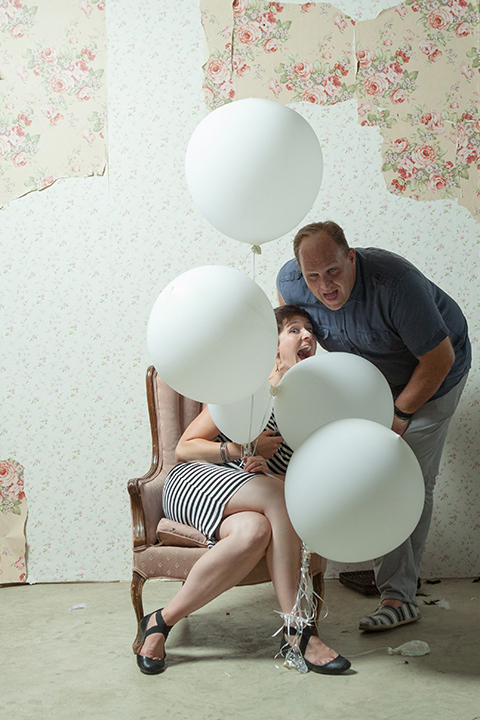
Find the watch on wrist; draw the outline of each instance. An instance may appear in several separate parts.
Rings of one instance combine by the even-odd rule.
[[[407,413],[401,410],[395,405],[394,406],[394,414],[398,419],[406,421],[411,419],[413,415],[413,413]]]

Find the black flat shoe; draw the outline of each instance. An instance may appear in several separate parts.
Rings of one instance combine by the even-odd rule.
[[[319,674],[324,674],[337,675],[341,674],[350,668],[351,664],[349,660],[340,655],[327,663],[321,665],[312,663],[305,659],[304,655],[306,650],[309,639],[314,634],[310,626],[306,626],[301,633],[301,637],[299,645],[299,650],[308,669]],[[287,639],[287,627],[283,628],[283,640],[280,650],[281,654],[285,656],[290,646]],[[290,635],[296,634],[295,630],[291,627]]]
[[[139,628],[142,644],[146,637],[157,632],[163,634],[166,640],[170,631],[172,626],[167,626],[161,614],[161,609],[156,612],[156,624],[147,630],[147,626],[150,619],[155,613],[151,613],[143,617],[139,624]],[[165,663],[166,653],[163,659],[155,659],[142,655],[137,652],[137,664],[139,668],[143,673],[151,675],[162,673],[166,668]]]

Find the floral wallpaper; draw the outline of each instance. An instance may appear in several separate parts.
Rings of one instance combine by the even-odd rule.
[[[255,279],[275,305],[275,274],[292,255],[293,233],[262,246],[262,254],[253,256],[248,246],[220,235],[199,213],[189,195],[184,172],[185,152],[192,132],[206,114],[203,92],[204,37],[198,0],[145,0],[141,3],[108,0],[106,23],[108,59],[108,172],[100,176],[61,178],[42,192],[31,192],[0,209],[0,335],[3,339],[0,361],[0,460],[24,466],[24,490],[28,504],[26,569],[28,582],[129,580],[131,571],[131,521],[126,485],[129,478],[144,475],[150,466],[150,440],[144,380],[149,361],[145,330],[151,309],[161,290],[183,271],[205,264],[220,264],[243,270],[251,277],[255,260]],[[452,421],[436,492],[435,512],[422,566],[422,577],[472,577],[480,574],[479,479],[480,435],[479,302],[480,249],[478,225],[470,212],[453,198],[421,202],[389,192],[381,174],[383,141],[379,125],[359,125],[357,99],[321,105],[295,99],[290,104],[312,124],[322,146],[325,176],[316,203],[303,222],[331,218],[342,225],[352,246],[380,246],[405,256],[455,298],[467,316],[473,345],[473,367],[458,411]],[[391,5],[390,0],[337,0],[338,13],[359,23],[372,21]],[[50,152],[57,164],[65,161],[70,150],[60,146]],[[91,2],[90,20],[105,14]],[[351,43],[349,26],[337,35]],[[329,574],[336,574],[344,567],[330,563]],[[63,3],[82,12],[81,3]]]
[[[18,0],[0,0],[0,205],[33,190],[42,190],[62,177],[76,177],[104,173],[106,161],[106,90],[105,3],[101,0],[37,0],[35,4]]]
[[[382,12],[375,23],[363,22],[357,25],[357,55],[360,67],[357,76],[360,121],[362,125],[374,124],[380,126],[383,139],[383,172],[388,188],[401,196],[417,199],[456,198],[480,221],[480,71],[479,63],[480,5],[466,0],[450,0],[443,2],[428,0],[406,0],[403,4]]]
[[[253,0],[237,0],[226,15],[227,3],[204,0],[202,4],[202,20],[211,54],[204,67],[204,93],[207,106],[212,109],[232,100],[253,96],[277,100],[285,104],[295,101],[309,102],[320,105],[329,105],[355,97],[354,21],[331,5],[310,3],[299,5]]]
[[[417,200],[458,199],[480,222],[480,94],[479,3],[465,0],[409,0],[381,12],[376,19],[357,22],[331,4],[270,2],[266,0],[235,0],[229,16],[224,0],[202,0],[202,20],[211,55],[205,64],[203,88],[207,108],[213,109],[225,103],[251,96],[262,97],[284,103],[299,101],[325,106],[357,98],[360,125],[379,127],[383,138],[383,174],[390,192]]]
[[[27,509],[23,478],[24,468],[14,460],[10,459],[5,461],[0,461],[0,584],[26,582],[26,562],[25,555],[26,547],[24,531]]]

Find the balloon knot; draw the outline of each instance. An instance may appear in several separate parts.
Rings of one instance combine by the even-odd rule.
[[[277,395],[278,391],[277,387],[270,386],[270,395],[274,397]]]
[[[252,245],[252,253],[257,254],[262,254],[262,250],[260,246],[258,245]]]

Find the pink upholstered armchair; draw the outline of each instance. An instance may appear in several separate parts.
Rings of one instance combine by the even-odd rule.
[[[181,434],[202,409],[202,404],[182,396],[168,386],[158,375],[153,366],[147,369],[146,383],[152,442],[152,460],[150,469],[144,477],[131,479],[128,483],[133,523],[133,575],[131,587],[131,596],[138,623],[144,615],[142,597],[143,585],[148,578],[161,578],[184,581],[195,563],[207,549],[206,538],[193,528],[170,521],[164,517],[162,505],[162,493],[164,480],[175,463],[175,449]],[[320,597],[324,598],[324,574],[327,560],[313,553],[310,565],[314,590]],[[257,584],[270,581],[266,561],[264,557],[244,579],[239,585]],[[133,644],[133,651],[137,652],[140,642],[137,626],[137,635]]]

